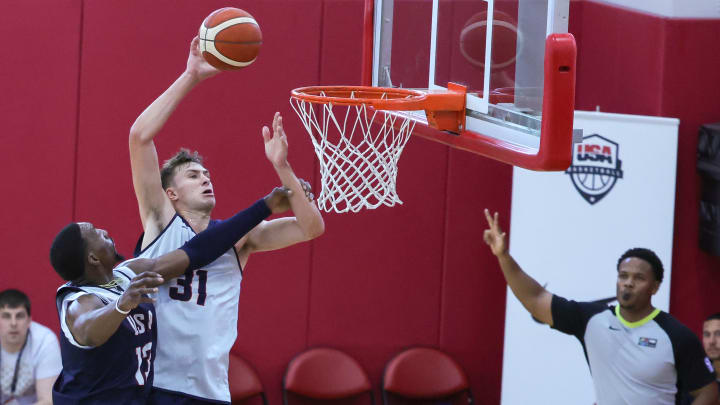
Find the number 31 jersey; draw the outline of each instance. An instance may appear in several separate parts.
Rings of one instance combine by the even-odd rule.
[[[214,401],[230,402],[228,379],[228,355],[237,335],[238,304],[242,273],[237,255],[233,247],[213,262],[199,270],[189,271],[183,276],[165,282],[159,289],[155,305],[157,316],[157,354],[154,362],[155,372],[153,388]],[[179,248],[196,234],[186,221],[176,214],[160,235],[143,250],[139,251],[142,235],[135,253],[137,258],[155,258]]]

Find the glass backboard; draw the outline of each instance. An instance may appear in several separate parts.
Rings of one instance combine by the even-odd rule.
[[[574,103],[576,41],[567,32],[570,0],[369,0],[372,4],[372,26],[372,41],[367,41],[367,64],[371,66],[373,86],[445,91],[451,82],[467,86],[465,127],[457,134],[434,130],[428,126],[424,111],[404,112],[420,122],[416,134],[515,165],[535,170],[563,170],[570,164],[573,139],[572,123]],[[575,138],[581,139],[581,131],[576,131]]]

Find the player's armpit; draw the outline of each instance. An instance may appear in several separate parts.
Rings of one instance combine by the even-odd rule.
[[[718,389],[717,385],[718,384],[714,381],[697,390],[691,392],[691,395],[695,398],[691,405],[716,405],[720,404]]]

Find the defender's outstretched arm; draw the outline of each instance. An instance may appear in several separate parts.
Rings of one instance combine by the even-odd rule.
[[[292,191],[284,187],[277,187],[267,196],[229,219],[220,222],[198,234],[180,248],[154,259],[136,259],[125,264],[137,274],[131,281],[129,287],[114,304],[106,305],[96,297],[90,294],[81,296],[69,306],[66,318],[67,324],[75,340],[81,345],[95,347],[103,344],[112,336],[130,311],[142,303],[154,302],[148,295],[157,292],[157,287],[165,281],[181,275],[188,269],[198,269],[212,262],[234,246],[235,242],[242,237],[270,214],[283,212],[288,205],[287,200]]]

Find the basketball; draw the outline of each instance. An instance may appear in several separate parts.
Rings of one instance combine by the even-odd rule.
[[[216,68],[222,70],[235,70],[244,68],[254,62],[259,52],[262,42],[262,35],[258,24],[252,15],[243,10],[236,8],[227,7],[213,11],[203,22],[199,31],[199,49],[207,62]]]

